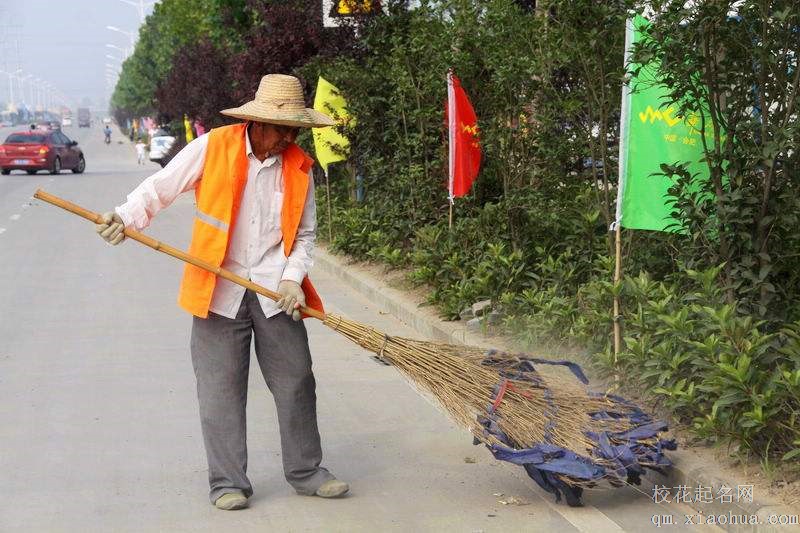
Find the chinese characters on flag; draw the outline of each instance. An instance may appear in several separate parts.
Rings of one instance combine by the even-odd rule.
[[[448,71],[447,77],[448,97],[445,113],[448,128],[449,148],[449,198],[452,205],[454,197],[462,197],[468,193],[479,171],[481,160],[481,152],[479,142],[477,119],[473,108],[457,77],[452,71]]]

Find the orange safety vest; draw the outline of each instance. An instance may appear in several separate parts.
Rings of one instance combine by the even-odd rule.
[[[218,267],[222,264],[234,226],[248,174],[249,163],[246,152],[246,122],[210,130],[203,173],[195,192],[197,207],[189,253]],[[284,193],[281,216],[281,226],[285,256],[289,256],[293,246],[305,203],[309,185],[309,171],[314,161],[293,142],[282,154],[282,174],[284,182]],[[216,275],[193,265],[186,264],[178,298],[179,305],[188,312],[201,318],[207,318],[216,280]],[[322,301],[306,276],[301,285],[305,295],[307,306],[323,313]]]

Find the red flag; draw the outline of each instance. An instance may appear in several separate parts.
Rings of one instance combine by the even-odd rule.
[[[474,110],[456,75],[452,71],[448,71],[447,77],[448,91],[448,99],[445,112],[449,135],[449,197],[451,204],[454,197],[461,197],[468,193],[479,171],[481,159],[481,152],[479,142],[477,120]]]

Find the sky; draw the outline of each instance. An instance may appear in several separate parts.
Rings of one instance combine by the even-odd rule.
[[[129,36],[105,28],[111,25],[125,31],[137,33],[140,23],[139,8],[119,0],[0,0],[0,70],[13,72],[21,67],[23,77],[29,75],[46,81],[63,95],[72,109],[87,104],[99,112],[105,112],[112,88],[106,81],[106,63],[119,66],[123,52],[106,46],[110,44],[121,48],[132,47]],[[9,96],[9,77],[0,72],[0,102],[7,103]],[[23,82],[26,101],[31,98],[30,83]],[[152,2],[145,1],[145,15],[152,12]],[[19,82],[14,81],[15,100],[19,100]],[[34,105],[41,93],[34,92]],[[106,55],[115,56],[120,59],[108,59]],[[127,0],[138,5],[139,0]]]

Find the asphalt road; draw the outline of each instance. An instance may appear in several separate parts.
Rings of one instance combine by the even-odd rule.
[[[0,499],[0,531],[139,531],[489,531],[654,531],[653,515],[670,515],[680,525],[689,509],[679,504],[656,505],[649,499],[652,483],[638,488],[590,492],[582,509],[554,503],[516,467],[495,461],[485,448],[471,446],[471,438],[408,386],[393,368],[376,364],[364,351],[318,323],[307,320],[318,385],[319,419],[325,455],[324,465],[351,484],[351,496],[335,501],[297,495],[283,479],[274,405],[259,373],[252,372],[249,397],[249,474],[256,490],[249,509],[237,512],[220,512],[208,503],[206,471],[188,343],[191,318],[174,304],[182,266],[175,260],[131,241],[112,248],[98,239],[92,224],[31,197],[38,187],[97,211],[109,210],[158,165],[137,166],[133,147],[116,132],[113,144],[105,146],[99,127],[79,130],[73,127],[64,132],[79,142],[86,155],[86,174],[0,175],[0,470],[5,488]],[[413,337],[416,333],[321,272],[311,274],[329,310],[393,333]],[[193,208],[191,195],[185,195],[159,216],[147,233],[167,243],[186,248]],[[504,505],[511,496],[522,503]]]

